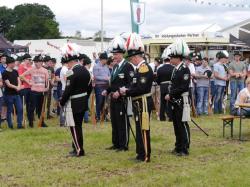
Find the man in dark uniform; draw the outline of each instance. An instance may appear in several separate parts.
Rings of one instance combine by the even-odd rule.
[[[66,126],[69,126],[73,139],[73,150],[70,154],[70,156],[76,156],[78,157],[86,155],[83,148],[83,138],[82,127],[83,117],[85,112],[88,108],[88,96],[91,91],[91,81],[90,74],[87,69],[79,64],[78,59],[78,54],[77,50],[74,45],[67,44],[62,50],[65,54],[65,62],[68,63],[69,70],[67,73],[66,87],[64,92],[60,101],[60,105],[65,107]]]
[[[175,147],[172,153],[178,156],[186,156],[190,153],[188,151],[189,147],[190,137],[189,126],[187,121],[190,121],[190,108],[189,103],[188,94],[190,79],[190,72],[188,67],[186,67],[182,60],[184,56],[188,55],[189,49],[187,45],[183,40],[179,39],[174,43],[170,46],[171,52],[170,54],[171,62],[175,67],[173,71],[172,77],[171,82],[172,80],[172,85],[169,94],[164,98],[168,101],[172,103],[173,120],[174,130],[176,138]]]
[[[162,57],[164,61],[164,63],[157,71],[157,77],[156,81],[160,86],[161,99],[160,106],[160,120],[162,121],[166,121],[166,118],[165,113],[166,113],[169,120],[172,120],[171,110],[169,102],[165,100],[165,96],[168,94],[169,94],[171,83],[171,78],[174,67],[174,66],[170,64],[170,59],[168,56],[168,48],[166,48],[163,53]]]
[[[132,80],[132,84],[128,88],[122,87],[120,90],[121,94],[132,97],[133,105],[133,111],[135,120],[136,128],[136,154],[137,152],[136,161],[142,161],[149,162],[150,160],[151,149],[150,138],[150,124],[149,126],[150,115],[153,105],[153,100],[151,94],[151,88],[154,77],[153,72],[149,65],[145,61],[143,57],[144,51],[144,46],[139,35],[135,33],[130,35],[127,41],[126,46],[127,47],[129,60],[136,68],[134,76]]]
[[[117,35],[112,42],[112,50],[114,61],[117,64],[113,68],[111,75],[110,87],[102,93],[105,97],[109,92],[111,95],[110,111],[111,113],[112,135],[112,141],[113,145],[108,149],[120,151],[128,151],[129,135],[129,130],[130,126],[128,117],[127,112],[127,98],[119,94],[119,88],[124,87],[129,87],[130,84],[134,75],[134,69],[132,65],[123,58],[125,51],[125,43],[124,39]]]
[[[82,53],[83,54],[79,54],[79,63],[87,69],[90,73],[91,76],[91,70],[90,72],[91,64],[91,60],[87,55]],[[89,121],[89,106],[88,109],[85,113],[84,116],[84,123],[88,123]],[[92,77],[91,78],[92,80]]]

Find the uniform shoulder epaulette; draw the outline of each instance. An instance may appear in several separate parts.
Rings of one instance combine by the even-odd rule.
[[[180,70],[182,70],[188,68],[185,64],[182,64],[179,69]]]
[[[147,65],[146,64],[142,64],[139,68],[139,73],[145,73],[149,71],[149,69]]]
[[[66,77],[68,77],[74,74],[75,73],[71,70],[68,70],[66,73]]]

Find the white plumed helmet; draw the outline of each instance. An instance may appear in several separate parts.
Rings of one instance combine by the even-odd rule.
[[[228,58],[229,57],[229,53],[225,50],[221,50],[223,51],[219,51],[216,55],[217,58],[219,59],[224,58]]]
[[[187,44],[183,39],[179,38],[174,42],[174,43],[170,45],[170,52],[169,57],[184,57],[188,56],[190,52],[189,48]]]
[[[73,60],[77,60],[79,56],[80,52],[80,46],[74,43],[67,43],[66,45],[65,43],[61,49],[62,55],[65,60],[65,62],[68,62]]]
[[[143,54],[144,52],[144,46],[141,39],[140,35],[136,33],[131,33],[126,42],[126,48],[128,53],[128,57],[135,56],[133,55]]]
[[[112,40],[111,45],[111,53],[125,53],[126,49],[125,48],[125,41],[121,36],[117,36]]]
[[[170,47],[171,49],[171,45],[170,45],[166,48],[165,48],[163,52],[161,57],[163,60],[168,59],[170,59],[169,54],[170,56],[171,51]]]

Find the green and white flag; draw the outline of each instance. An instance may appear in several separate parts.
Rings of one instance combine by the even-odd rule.
[[[131,10],[131,20],[132,28],[132,32],[139,33],[139,25],[143,24],[145,20],[145,3],[143,2],[139,2],[139,0],[130,0]]]
[[[134,2],[132,3],[133,17],[133,21],[136,25],[140,25],[144,23],[145,19],[145,3],[141,2]]]

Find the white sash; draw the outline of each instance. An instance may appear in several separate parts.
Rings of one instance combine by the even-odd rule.
[[[127,114],[129,117],[133,116],[132,105],[132,101],[131,97],[128,97],[127,100]]]
[[[66,123],[65,126],[68,127],[74,127],[75,125],[74,119],[73,117],[73,113],[71,105],[71,101],[70,98],[66,104],[65,109],[65,119]]]
[[[188,92],[184,92],[182,95],[183,99],[183,109],[182,122],[186,122],[191,121],[190,112],[191,111],[190,108],[189,100],[188,96],[189,96]]]

